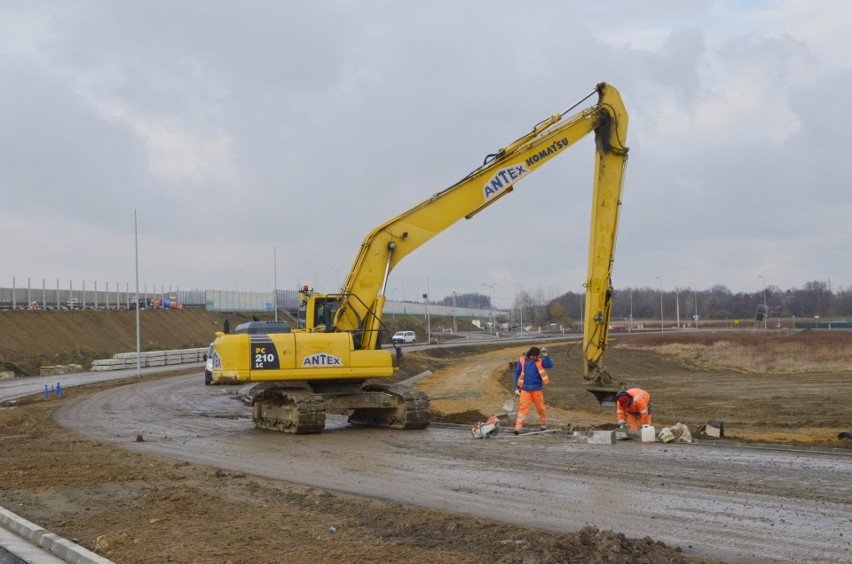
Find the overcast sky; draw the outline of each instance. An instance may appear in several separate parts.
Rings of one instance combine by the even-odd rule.
[[[709,288],[720,283],[735,291],[758,292],[766,285],[788,290],[814,280],[830,281],[833,289],[852,287],[852,162],[849,137],[852,125],[852,2],[846,1],[454,1],[99,1],[0,1],[0,185],[1,286],[54,286],[134,285],[134,209],[137,217],[140,285],[186,289],[271,290],[277,255],[277,287],[294,289],[302,282],[333,292],[349,270],[364,236],[373,228],[459,180],[497,150],[607,82],[620,90],[630,117],[627,167],[613,282],[615,287]],[[389,298],[412,299],[427,291],[437,299],[454,292],[493,292],[496,304],[508,303],[520,288],[555,294],[581,290],[586,274],[594,148],[591,135],[520,183],[511,195],[469,221],[461,221],[406,258],[391,274]]]

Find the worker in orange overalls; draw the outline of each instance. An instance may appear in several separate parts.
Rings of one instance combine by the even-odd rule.
[[[646,391],[638,388],[626,389],[622,388],[616,395],[617,418],[619,428],[625,427],[625,418],[628,427],[633,430],[640,430],[642,425],[652,425],[652,408],[650,394]]]
[[[547,417],[544,399],[543,385],[549,384],[549,378],[546,370],[553,367],[553,363],[548,354],[547,349],[543,349],[533,346],[525,354],[521,356],[515,368],[515,384],[516,388],[515,395],[520,398],[516,421],[513,433],[517,435],[523,428],[531,403],[535,404],[538,413],[541,430],[547,430]]]

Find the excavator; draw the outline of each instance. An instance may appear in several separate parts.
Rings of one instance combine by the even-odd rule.
[[[536,124],[531,131],[484,159],[483,164],[456,183],[370,231],[365,237],[353,265],[337,294],[318,294],[306,286],[302,288],[297,328],[285,333],[218,334],[212,346],[212,379],[218,383],[256,382],[249,391],[255,428],[298,434],[320,433],[324,429],[326,413],[346,413],[351,424],[401,429],[423,429],[430,424],[429,398],[424,392],[405,385],[380,381],[391,376],[402,362],[401,348],[395,346],[395,353],[381,348],[382,315],[390,273],[403,258],[461,219],[469,219],[514,191],[516,184],[594,131],[596,148],[586,291],[583,345],[584,377],[601,405],[611,405],[621,384],[605,371],[602,358],[606,348],[613,290],[611,279],[624,173],[628,151],[626,144],[628,116],[617,89],[603,82],[577,104]],[[597,94],[598,102],[572,115],[566,115]]]

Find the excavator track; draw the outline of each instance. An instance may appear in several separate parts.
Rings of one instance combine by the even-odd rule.
[[[316,434],[321,433],[325,426],[326,405],[322,396],[307,391],[287,389],[264,389],[254,400],[252,418],[255,428],[294,434]]]
[[[423,429],[429,426],[431,418],[429,396],[421,391],[401,384],[366,384],[361,389],[366,392],[381,392],[390,397],[391,407],[371,408],[355,408],[348,419],[349,423],[356,425],[410,430],[415,429]]]

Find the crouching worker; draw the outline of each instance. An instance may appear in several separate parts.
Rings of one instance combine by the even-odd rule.
[[[622,388],[616,395],[616,404],[618,424],[619,428],[624,428],[626,418],[626,423],[629,428],[633,430],[640,430],[642,425],[652,425],[652,408],[650,394],[646,391],[638,388],[626,389]]]
[[[553,363],[548,354],[547,350],[532,346],[526,354],[520,357],[515,369],[515,395],[519,397],[519,406],[513,433],[517,435],[523,428],[531,403],[534,403],[539,416],[540,430],[547,430],[547,417],[544,399],[543,385],[549,384],[549,378],[546,370],[553,367]]]

